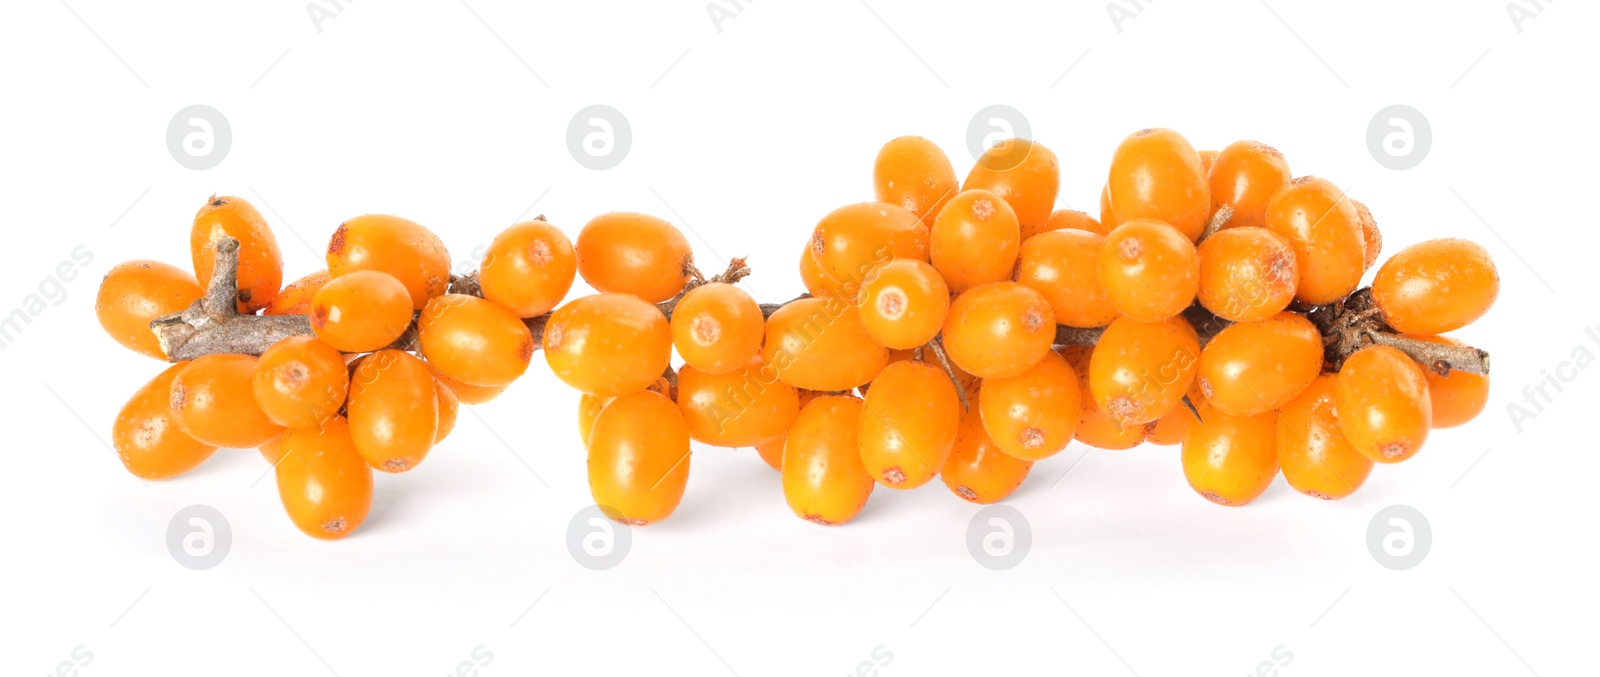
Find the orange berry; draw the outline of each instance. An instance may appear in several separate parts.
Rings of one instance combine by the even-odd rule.
[[[1105,237],[1091,231],[1072,229],[1063,229],[1039,234],[1026,240],[1022,245],[1017,274],[1017,281],[1038,291],[1049,301],[1057,323],[1072,327],[1086,328],[1105,326],[1121,315],[1106,297],[1098,272],[1098,259]]]
[[[929,259],[953,292],[960,293],[979,285],[1011,279],[1021,241],[1018,220],[1011,207],[997,195],[985,190],[968,190],[955,195],[942,209],[932,227],[929,239]]]
[[[881,485],[896,489],[911,489],[922,485],[933,479],[943,465],[955,441],[961,408],[954,386],[941,368],[920,361],[902,361],[887,366],[873,381],[865,396],[859,418],[858,435],[861,460],[868,474]]]
[[[667,320],[655,306],[629,294],[603,293],[576,299],[557,309],[547,324],[543,336],[544,350],[550,369],[566,384],[583,392],[612,397],[634,393],[651,385],[669,367],[672,347],[671,333]]]
[[[670,516],[682,500],[690,468],[690,440],[689,429],[678,409],[669,398],[652,391],[642,391],[620,397],[608,404],[596,419],[589,440],[588,476],[593,499],[607,517],[624,524],[640,526],[657,522]]]
[[[1421,368],[1403,352],[1389,346],[1372,346],[1358,351],[1345,360],[1337,376],[1336,403],[1341,429],[1355,450],[1377,463],[1395,463],[1408,459],[1421,449],[1432,426],[1432,407],[1427,380]]]
[[[509,385],[493,386],[479,386],[465,383],[452,378],[438,370],[436,365],[428,363],[429,371],[437,381],[448,389],[463,403],[471,405],[482,404],[497,398]]]
[[[1422,370],[1428,384],[1432,414],[1432,429],[1439,429],[1457,427],[1470,421],[1480,414],[1487,404],[1489,385],[1489,376],[1453,370],[1447,375],[1441,375],[1425,366]],[[1448,336],[1406,335],[1410,338],[1446,345],[1465,347],[1465,343]]]
[[[232,196],[218,197],[213,196],[196,213],[190,235],[191,254],[198,284],[202,289],[208,287],[214,270],[217,242],[226,236],[240,241],[237,278],[238,298],[237,310],[243,313],[252,313],[266,306],[278,292],[282,281],[282,257],[275,236],[259,212],[248,201]]]
[[[315,293],[310,310],[310,324],[316,336],[339,350],[347,352],[368,352],[386,347],[399,338],[411,324],[413,315],[410,297],[404,285],[391,275],[373,270],[356,270],[331,280]]]
[[[950,454],[940,472],[943,483],[956,495],[970,502],[981,504],[992,504],[1005,498],[1015,491],[1033,468],[1033,461],[1023,460],[1002,451],[993,442],[984,428],[979,410],[974,408],[962,413],[957,437]]]
[[[1034,365],[1049,352],[1055,336],[1055,317],[1048,300],[1032,288],[1013,282],[997,282],[974,288],[958,296],[952,304],[943,332],[943,343],[951,360],[968,372],[980,378],[1001,378],[1018,375]]]
[[[319,270],[292,282],[285,286],[262,310],[262,314],[271,316],[284,315],[310,315],[314,295],[332,278],[327,270]]]
[[[1302,177],[1293,180],[1269,201],[1266,216],[1266,227],[1289,240],[1293,248],[1300,277],[1296,298],[1314,305],[1327,304],[1342,298],[1354,291],[1364,272],[1365,247],[1358,216],[1351,201],[1333,183],[1314,177]]]
[[[948,314],[950,303],[950,291],[943,278],[929,263],[911,259],[899,259],[878,266],[868,277],[857,299],[857,305],[864,328],[875,340],[892,349],[907,350],[924,345],[938,335]]]
[[[765,341],[761,354],[763,362],[774,370],[782,381],[798,388],[823,391],[847,391],[871,381],[888,362],[888,351],[868,333],[854,304],[838,299],[809,298],[790,302],[768,318]]]
[[[1381,233],[1368,207],[1359,201],[1352,200],[1362,228],[1364,245],[1364,268],[1369,269],[1375,264],[1382,250],[1383,241]]]
[[[1181,444],[1189,428],[1198,420],[1190,408],[1181,402],[1152,424],[1147,441],[1158,446],[1173,446]],[[1196,407],[1205,401],[1197,385],[1192,387],[1186,395]]]
[[[356,451],[348,425],[344,418],[335,416],[315,427],[288,430],[280,444],[280,457],[275,470],[280,499],[295,526],[308,535],[325,540],[337,540],[349,535],[363,523],[370,511],[373,491],[372,470]]]
[[[1197,383],[1206,400],[1220,410],[1236,415],[1247,416],[1282,407],[1310,385],[1321,371],[1324,348],[1322,337],[1310,320],[1297,313],[1286,311],[1261,322],[1235,323],[1223,329],[1206,346],[1200,355]]]
[[[1005,453],[1029,461],[1041,460],[1060,452],[1072,439],[1081,416],[1080,390],[1078,377],[1065,359],[1054,352],[1048,352],[1037,364],[1017,376],[987,379],[982,382],[979,393],[979,407],[984,427],[993,443]]]
[[[484,298],[505,308],[519,317],[528,318],[543,314],[556,307],[569,291],[574,280],[577,268],[576,255],[572,243],[559,229],[541,219],[513,225],[497,235],[487,249],[479,271],[479,282]]]
[[[450,261],[447,249],[435,234],[419,224],[396,216],[370,214],[353,218],[342,223],[331,238],[326,255],[329,272],[335,279],[355,270],[371,270],[390,274],[408,289],[414,311],[422,309],[430,299],[446,293],[450,280]]]
[[[836,297],[845,298],[851,296],[843,283],[836,281],[823,272],[812,252],[809,242],[801,253],[799,268],[802,281],[808,292],[815,297]],[[854,286],[858,288],[861,284],[858,280]]]
[[[1299,270],[1292,245],[1286,238],[1272,231],[1255,227],[1237,227],[1215,233],[1199,245],[1199,287],[1197,297],[1202,306],[1222,318],[1237,322],[1253,322],[1269,318],[1288,307],[1299,285]]]
[[[1224,206],[1233,208],[1232,215],[1221,228],[1264,227],[1268,201],[1288,183],[1292,176],[1286,161],[1278,150],[1269,145],[1254,141],[1238,141],[1231,144],[1218,154],[1209,172],[1209,190],[1213,215]]]
[[[1197,241],[1209,218],[1211,205],[1207,176],[1198,154],[1184,137],[1169,129],[1154,128],[1140,131],[1128,136],[1115,151],[1108,179],[1108,198],[1117,222],[1124,223],[1137,219],[1153,219],[1170,225],[1192,242]]]
[[[535,347],[528,326],[509,311],[482,298],[458,294],[446,294],[429,301],[418,321],[418,335],[422,354],[442,372],[458,380],[480,386],[505,386],[525,373]],[[548,324],[545,337],[549,338]]]
[[[279,435],[257,447],[258,451],[269,464],[276,465],[281,457],[281,444],[285,435]]]
[[[730,284],[715,282],[696,287],[683,296],[673,310],[670,326],[674,344],[685,363],[707,373],[725,373],[742,368],[759,350],[765,334],[765,319],[759,306],[746,292]]]
[[[1026,139],[1008,139],[992,146],[980,157],[969,173],[961,187],[963,191],[982,189],[996,194],[1010,205],[1022,229],[1029,231],[1041,229],[1053,210],[1059,190],[1060,172],[1056,155],[1043,145]]]
[[[199,465],[213,454],[217,447],[199,442],[183,431],[176,422],[171,404],[171,386],[177,375],[189,362],[180,362],[170,366],[137,390],[119,412],[113,426],[113,445],[123,465],[135,476],[145,479],[165,479],[179,475]]]
[[[1176,229],[1162,222],[1144,219],[1127,220],[1106,238],[1097,256],[1098,275],[1106,299],[1127,317],[1144,322],[1157,322],[1178,314],[1194,302],[1199,285],[1199,262],[1196,249],[1192,242]]]
[[[433,379],[438,412],[438,420],[434,440],[435,445],[444,440],[452,432],[457,420],[460,402],[459,398],[449,386],[437,379]]]
[[[1277,427],[1278,455],[1284,477],[1293,488],[1306,495],[1327,500],[1339,499],[1350,495],[1364,483],[1373,468],[1373,461],[1354,450],[1341,429],[1336,408],[1336,376],[1323,375],[1279,412]]]
[[[1237,416],[1206,407],[1202,411],[1201,421],[1191,425],[1182,445],[1182,462],[1184,473],[1192,489],[1211,502],[1226,506],[1241,506],[1257,498],[1269,487],[1279,470],[1276,441],[1277,414],[1271,411],[1253,416]]]
[[[1156,423],[1123,424],[1099,408],[1093,396],[1089,375],[1094,348],[1086,346],[1065,346],[1059,352],[1073,368],[1079,379],[1081,416],[1073,437],[1092,447],[1109,450],[1125,450],[1139,445],[1151,435]]]
[[[843,524],[856,516],[867,501],[876,483],[863,464],[858,442],[858,428],[862,410],[862,400],[848,396],[820,396],[802,408],[791,429],[785,447],[781,469],[783,490],[787,503],[796,515],[812,523],[827,526]]]
[[[1160,322],[1145,323],[1127,318],[1117,319],[1104,331],[1093,352],[1089,369],[1091,389],[1097,406],[1125,426],[1154,422],[1178,404],[1193,382],[1200,352],[1198,337],[1191,325],[1180,316]]]
[[[438,402],[435,382],[424,363],[409,353],[397,350],[381,350],[364,358],[352,376],[347,416],[349,428],[356,450],[373,468],[391,473],[403,472],[416,466],[425,458],[438,435]]]
[[[170,403],[179,426],[192,437],[201,442],[212,446],[243,449],[256,447],[282,432],[282,428],[265,415],[255,400],[253,384],[258,358],[250,355],[218,353],[204,356],[191,361],[176,376],[172,384]]]
[[[578,426],[579,438],[587,449],[594,422],[606,405],[615,398],[595,395],[581,392],[578,409]]]
[[[167,359],[150,327],[150,322],[162,316],[184,310],[204,293],[194,275],[168,264],[149,260],[134,260],[118,264],[105,275],[98,290],[95,306],[97,319],[104,330],[121,345],[138,353],[161,360]]]
[[[877,201],[898,205],[918,216],[929,227],[947,200],[958,192],[957,178],[945,153],[930,140],[917,136],[903,136],[891,140],[880,149],[874,164],[874,184]]]
[[[665,220],[645,214],[629,212],[613,212],[594,217],[579,233],[576,248],[578,273],[599,292],[615,292],[635,295],[651,303],[663,302],[678,294],[690,278],[688,271],[694,260],[688,241],[680,231]]]
[[[256,365],[252,383],[256,403],[264,414],[276,424],[288,427],[311,427],[339,413],[349,391],[349,373],[342,355],[337,349],[314,337],[295,336],[281,340],[263,352]]]
[[[1446,238],[1426,241],[1407,247],[1388,259],[1378,271],[1372,285],[1372,293],[1388,324],[1401,332],[1420,334],[1437,334],[1461,328],[1483,316],[1497,299],[1500,285],[1498,272],[1487,250],[1478,244],[1461,239]]]
[[[1121,224],[1121,220],[1117,217],[1110,200],[1110,186],[1109,181],[1103,188],[1100,196],[1099,213],[1101,226],[1104,232],[1101,235],[1108,234]]]
[[[759,457],[772,469],[781,471],[783,454],[788,435],[787,428],[784,433],[770,440],[754,445]],[[801,410],[812,400],[819,396],[819,392],[808,390],[798,389],[798,405]]]
[[[751,357],[742,368],[720,374],[706,373],[688,364],[678,371],[677,403],[688,426],[691,438],[710,445],[726,447],[748,447],[779,437],[789,428],[799,410],[799,396],[795,388],[778,380],[772,370],[765,368],[759,358]]]
[[[831,212],[818,221],[810,241],[810,249],[821,272],[843,291],[846,298],[853,298],[874,267],[899,257],[928,261],[928,229],[915,214],[897,205],[878,202],[848,204]]]
[[[1053,211],[1042,227],[1034,230],[1023,230],[1022,237],[1024,244],[1034,236],[1043,232],[1059,230],[1080,230],[1098,234],[1102,236],[1108,234],[1109,230],[1098,220],[1086,213],[1081,211],[1066,209]]]
[[[1197,154],[1201,162],[1203,172],[1209,177],[1217,160],[1221,152],[1213,150],[1198,150]]]

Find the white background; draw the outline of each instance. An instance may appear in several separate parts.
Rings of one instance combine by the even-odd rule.
[[[26,1],[7,3],[0,21],[0,229],[0,313],[23,306],[80,244],[94,257],[2,352],[4,575],[0,588],[0,673],[46,675],[76,650],[94,654],[81,675],[446,675],[479,648],[494,655],[479,674],[843,675],[877,651],[893,657],[877,674],[1247,675],[1276,651],[1293,655],[1279,675],[1417,674],[1562,675],[1593,662],[1596,375],[1567,360],[1599,352],[1595,273],[1595,6],[1550,2],[1514,23],[1504,1],[1307,3],[1284,0],[1149,4],[1114,23],[1105,3],[746,2],[718,24],[702,2],[517,3],[486,0],[331,4],[319,25],[301,3]],[[253,451],[224,451],[182,479],[146,484],[127,474],[106,445],[117,409],[161,365],[122,349],[99,330],[92,309],[98,278],[117,261],[149,257],[188,267],[187,233],[194,210],[213,192],[251,199],[276,229],[290,280],[320,267],[326,239],[340,220],[366,212],[398,213],[435,229],[463,269],[501,227],[542,212],[571,235],[591,216],[614,209],[652,212],[685,229],[706,269],[745,254],[756,272],[747,285],[761,300],[786,300],[801,290],[794,260],[815,219],[838,205],[871,198],[871,161],[883,141],[907,133],[937,140],[965,175],[967,126],[980,107],[1012,105],[1062,161],[1062,204],[1093,211],[1113,147],[1143,126],[1171,126],[1205,149],[1248,137],[1277,145],[1296,173],[1330,177],[1370,206],[1386,234],[1386,255],[1421,239],[1457,235],[1486,244],[1500,265],[1504,291],[1491,315],[1458,335],[1495,354],[1489,409],[1469,427],[1437,433],[1414,461],[1379,469],[1356,496],[1331,504],[1304,498],[1279,482],[1248,508],[1219,509],[1187,489],[1173,447],[1094,452],[1078,444],[1037,467],[1010,502],[1031,524],[1033,549],[1017,569],[990,572],[968,555],[965,531],[976,509],[935,484],[907,494],[878,490],[859,520],[823,530],[791,516],[774,474],[751,451],[697,448],[686,499],[670,521],[637,531],[623,564],[599,573],[578,566],[566,548],[567,522],[590,501],[573,417],[577,398],[540,360],[499,400],[462,412],[456,432],[413,473],[379,477],[372,517],[354,537],[330,544],[301,536],[284,516],[265,462]],[[164,543],[170,518],[193,503],[216,507],[232,526],[232,548],[219,567],[198,573],[177,565]],[[1386,170],[1367,151],[1366,128],[1377,110],[1401,102],[1425,113],[1434,139],[1425,161],[1409,171]],[[607,172],[581,168],[565,147],[568,120],[595,102],[621,109],[634,131],[628,156]],[[168,120],[191,103],[217,107],[233,128],[230,154],[210,171],[180,167],[164,143]],[[1424,513],[1434,541],[1421,565],[1399,573],[1379,566],[1365,544],[1372,515],[1396,503]],[[1507,406],[1554,373],[1569,381],[1535,417],[1515,425]]]

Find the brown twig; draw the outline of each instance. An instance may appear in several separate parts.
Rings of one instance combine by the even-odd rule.
[[[966,389],[955,372],[954,368],[945,351],[940,337],[935,337],[926,345],[933,353],[937,361],[942,367],[956,389],[959,401],[964,411],[970,410],[970,404],[967,396]]]
[[[192,359],[214,353],[237,353],[259,355],[272,345],[285,338],[312,333],[308,317],[303,315],[263,316],[240,314],[236,306],[239,241],[230,237],[224,237],[215,243],[216,255],[213,274],[205,294],[184,310],[155,319],[149,324],[168,360],[175,362]]]
[[[1211,217],[1199,238],[1196,240],[1196,244],[1203,242],[1209,237],[1222,229],[1232,217],[1235,211],[1231,205],[1223,205]]]

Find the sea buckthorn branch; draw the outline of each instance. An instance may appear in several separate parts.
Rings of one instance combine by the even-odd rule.
[[[312,334],[309,318],[304,315],[267,316],[240,314],[237,309],[238,286],[237,279],[240,242],[232,237],[225,237],[217,241],[214,271],[207,290],[185,310],[155,319],[149,324],[162,350],[173,363],[215,353],[238,353],[258,355],[284,338]]]
[[[1323,333],[1329,363],[1336,369],[1351,355],[1363,348],[1373,345],[1384,345],[1399,349],[1425,368],[1443,376],[1457,370],[1474,374],[1489,374],[1489,352],[1474,347],[1448,345],[1412,338],[1399,333],[1387,325],[1382,312],[1373,299],[1371,288],[1362,288],[1345,298],[1328,305],[1312,309],[1307,315]]]

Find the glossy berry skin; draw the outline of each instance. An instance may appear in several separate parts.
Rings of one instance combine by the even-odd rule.
[[[597,291],[632,294],[652,303],[663,302],[678,294],[690,278],[686,268],[694,262],[690,245],[681,231],[663,219],[635,212],[612,212],[595,217],[580,230],[576,245],[577,267],[579,274]]]
[[[1279,470],[1276,442],[1277,413],[1269,412],[1252,416],[1235,416],[1206,407],[1201,410],[1201,420],[1190,427],[1182,446],[1182,464],[1185,476],[1192,489],[1211,502],[1225,506],[1242,506],[1257,498],[1269,487]]]
[[[962,191],[981,189],[996,194],[1011,206],[1022,229],[1029,232],[1042,229],[1054,208],[1060,185],[1060,170],[1056,155],[1043,145],[1026,139],[1008,139],[990,147],[977,161],[962,184]]]
[[[675,306],[670,324],[674,345],[684,362],[706,373],[725,373],[742,368],[759,350],[765,334],[765,319],[759,306],[749,294],[734,285],[715,282],[697,287],[685,294]]]
[[[434,439],[435,446],[444,440],[454,429],[459,411],[460,401],[456,394],[446,385],[437,379],[433,379],[436,400],[438,411],[438,421]]]
[[[917,136],[903,136],[891,140],[880,149],[874,164],[874,186],[877,201],[898,205],[916,215],[927,225],[932,226],[935,217],[946,202],[959,191],[957,178],[950,162],[944,152],[930,140]]]
[[[1013,272],[1021,240],[1019,222],[1011,207],[996,194],[985,190],[977,189],[961,192],[948,201],[935,220],[930,233],[929,248],[930,260],[953,292],[959,293],[983,284],[1009,280]]]
[[[371,270],[357,270],[331,280],[315,293],[310,310],[310,324],[317,337],[343,352],[368,352],[386,347],[399,338],[411,324],[413,316],[409,294],[402,283],[391,275]]]
[[[858,429],[863,407],[861,400],[848,396],[820,396],[804,407],[791,428],[784,450],[781,473],[785,498],[792,511],[802,519],[823,526],[840,525],[854,518],[865,505],[876,483],[863,464],[858,442]]]
[[[106,333],[123,346],[138,353],[161,360],[167,359],[149,325],[156,318],[183,310],[204,293],[194,276],[172,265],[152,260],[134,260],[117,264],[103,278],[96,297],[95,308],[97,319]]]
[[[787,440],[788,429],[782,434],[770,440],[754,445],[760,458],[770,467],[775,470],[781,471],[784,448]],[[821,395],[817,391],[797,390],[799,408],[803,409],[810,401]]]
[[[821,273],[841,289],[845,298],[853,298],[872,270],[879,265],[894,259],[907,258],[926,261],[928,257],[928,227],[913,213],[900,206],[881,202],[866,202],[847,205],[834,210],[822,218],[814,229],[809,247]]]
[[[999,282],[978,287],[960,295],[952,304],[943,332],[943,343],[951,360],[968,372],[980,378],[1001,378],[1018,375],[1035,364],[1049,352],[1055,336],[1055,318],[1048,300],[1032,288],[1013,282]]]
[[[1299,270],[1292,245],[1288,239],[1264,228],[1237,227],[1218,232],[1207,238],[1198,246],[1199,274],[1198,301],[1208,310],[1222,318],[1236,322],[1253,322],[1267,319],[1284,310],[1293,300],[1299,284]]]
[[[258,358],[248,355],[219,353],[204,356],[191,361],[176,376],[171,387],[170,400],[175,419],[183,430],[198,441],[212,446],[243,449],[256,447],[281,433],[283,428],[268,418],[256,403],[253,384]]]
[[[479,282],[484,298],[501,306],[520,318],[529,318],[548,312],[557,306],[569,291],[576,275],[577,263],[575,249],[567,236],[554,226],[542,220],[517,223],[498,234],[487,249],[479,271]]]
[[[196,213],[190,235],[191,254],[197,281],[202,289],[209,286],[215,265],[216,243],[226,236],[240,241],[238,272],[238,310],[243,313],[252,313],[266,306],[276,295],[282,282],[282,256],[273,232],[253,205],[241,198],[225,196],[211,198]]]
[[[1114,154],[1108,178],[1108,198],[1117,222],[1124,223],[1137,219],[1153,219],[1170,225],[1192,242],[1198,241],[1209,217],[1211,205],[1208,180],[1198,154],[1185,138],[1170,129],[1153,128],[1137,132],[1124,139]]]
[[[594,395],[586,393],[581,393],[577,413],[579,438],[587,450],[589,438],[592,432],[593,424],[603,409],[613,398]]]
[[[347,422],[341,417],[334,417],[315,427],[288,430],[279,445],[279,458],[275,470],[280,499],[295,526],[308,535],[323,540],[343,539],[357,529],[370,513],[373,491],[372,470],[356,451]]]
[[[889,364],[873,381],[864,399],[858,425],[858,441],[863,465],[877,483],[896,489],[911,489],[927,483],[937,474],[947,458],[956,438],[961,409],[954,385],[941,368],[924,362],[910,360]]]
[[[1100,195],[1099,206],[1099,218],[1104,234],[1107,234],[1120,225],[1121,221],[1116,214],[1114,209],[1110,201],[1110,185],[1109,181],[1103,188]]]
[[[669,366],[671,354],[671,333],[667,320],[655,306],[629,294],[603,293],[576,299],[557,309],[545,328],[543,346],[547,362],[554,373],[568,385],[583,392],[610,397],[630,394],[650,386]]]
[[[1246,416],[1280,408],[1294,398],[1316,379],[1322,367],[1324,347],[1321,335],[1311,321],[1297,313],[1286,311],[1264,321],[1232,324],[1217,334],[1201,352],[1197,378],[1199,389],[1208,402],[1219,410],[1236,415]]]
[[[956,441],[940,473],[941,480],[952,493],[970,502],[983,505],[995,503],[1011,495],[1027,477],[1033,466],[1033,461],[1023,460],[1002,451],[992,441],[985,430],[978,409],[974,408],[962,413]]]
[[[1110,232],[1099,220],[1082,211],[1066,209],[1053,211],[1042,227],[1034,230],[1024,230],[1022,234],[1024,243],[1040,233],[1057,230],[1079,230],[1094,233],[1104,236]]]
[[[1063,450],[1073,438],[1081,416],[1079,379],[1066,360],[1055,352],[1048,352],[1037,364],[1017,376],[987,379],[981,383],[978,404],[984,427],[993,443],[1004,452],[1020,459],[1034,461],[1050,457]]]
[[[859,280],[848,287],[844,284],[833,279],[823,272],[820,265],[812,254],[812,248],[809,241],[800,254],[799,270],[803,285],[812,296],[822,298],[854,298],[862,285]]]
[[[1490,377],[1486,374],[1480,375],[1457,370],[1450,371],[1448,375],[1441,375],[1433,370],[1423,367],[1423,372],[1428,384],[1432,414],[1432,429],[1439,429],[1457,427],[1471,421],[1482,412],[1487,403]],[[1465,348],[1465,343],[1447,336],[1407,335],[1409,338]]]
[[[1498,298],[1500,283],[1498,272],[1487,250],[1477,243],[1453,238],[1426,241],[1407,247],[1389,258],[1379,269],[1372,284],[1372,293],[1388,324],[1401,332],[1420,334],[1438,334],[1461,328],[1483,316]]]
[[[471,405],[482,404],[492,400],[500,395],[509,386],[479,386],[465,383],[450,377],[439,371],[436,365],[428,363],[429,371],[439,383],[453,392],[460,402]]]
[[[396,216],[370,214],[353,218],[342,223],[331,237],[326,256],[329,272],[335,279],[355,270],[374,270],[392,275],[405,286],[411,298],[413,310],[421,310],[430,299],[447,293],[450,277],[450,261],[447,249],[435,234],[419,224]]]
[[[327,270],[319,270],[294,281],[285,286],[261,311],[263,315],[277,316],[282,315],[310,315],[314,295],[332,278]]]
[[[856,306],[843,300],[810,298],[789,303],[768,318],[765,340],[761,355],[762,361],[772,369],[782,381],[798,388],[822,391],[847,391],[871,381],[888,362],[889,350],[876,342],[866,330]]]
[[[1124,426],[1154,422],[1178,404],[1194,380],[1200,353],[1198,337],[1191,325],[1180,316],[1156,323],[1143,323],[1126,317],[1115,321],[1103,333],[1093,352],[1089,372],[1091,389],[1098,407]]]
[[[440,371],[455,379],[475,385],[492,387],[509,385],[525,372],[535,347],[528,327],[511,312],[482,298],[458,294],[447,294],[431,300],[421,314],[417,325],[422,354]]]
[[[1104,240],[1102,236],[1091,231],[1076,229],[1062,229],[1041,233],[1028,239],[1022,244],[1016,281],[1041,293],[1049,302],[1058,324],[1082,328],[1105,326],[1122,314],[1107,298],[1098,273],[1098,259]]]
[[[943,277],[928,263],[911,259],[898,259],[878,266],[868,277],[856,301],[863,327],[878,342],[891,349],[907,350],[924,345],[937,336],[947,318],[950,304],[950,291]]]
[[[750,447],[783,435],[798,414],[800,396],[795,388],[776,379],[772,371],[764,368],[759,358],[751,357],[742,368],[719,374],[706,373],[688,364],[678,371],[677,402],[687,424],[692,439],[715,446],[730,447]]]
[[[1193,303],[1199,286],[1199,261],[1195,245],[1176,229],[1162,222],[1145,219],[1128,220],[1106,237],[1097,259],[1098,274],[1105,297],[1125,316],[1143,322],[1157,322],[1176,315]]]
[[[1277,425],[1277,440],[1279,460],[1284,477],[1293,488],[1303,494],[1326,500],[1335,500],[1350,495],[1365,482],[1374,465],[1372,460],[1355,451],[1346,438],[1340,425],[1336,407],[1336,375],[1322,375],[1297,397],[1280,410]]]
[[[414,467],[424,459],[436,440],[439,418],[435,381],[423,362],[409,353],[397,350],[383,350],[371,354],[362,360],[352,376],[347,416],[350,431],[357,452],[375,469],[391,473],[403,472]]]
[[[189,363],[180,362],[170,366],[137,390],[119,412],[113,425],[113,445],[122,463],[132,474],[143,479],[165,479],[179,475],[199,465],[213,454],[217,447],[199,442],[180,429],[173,417],[171,405],[171,386],[178,373]]]
[[[1381,231],[1367,206],[1359,201],[1352,200],[1361,224],[1365,248],[1364,253],[1364,267],[1370,269],[1377,261],[1381,253],[1383,243]]]
[[[690,468],[690,440],[689,429],[678,409],[669,398],[652,391],[641,391],[618,398],[605,407],[596,420],[589,439],[588,475],[593,500],[608,517],[620,523],[636,526],[652,524],[670,516],[682,500]]]
[[[1066,346],[1060,349],[1060,353],[1072,367],[1079,379],[1081,415],[1074,436],[1077,440],[1092,447],[1109,450],[1123,450],[1133,448],[1146,441],[1156,427],[1156,423],[1123,424],[1098,407],[1093,394],[1089,376],[1094,348],[1086,346]]]
[[[311,427],[340,412],[349,390],[349,372],[342,355],[337,349],[314,337],[297,336],[283,339],[266,350],[258,360],[253,378],[253,391],[256,402],[266,416],[278,425],[289,427]]]
[[[1190,409],[1180,402],[1150,426],[1147,441],[1158,446],[1175,446],[1181,444],[1189,429],[1198,419]],[[1198,387],[1192,387],[1186,396],[1197,406],[1205,402]]]
[[[1355,450],[1377,463],[1395,463],[1408,459],[1421,449],[1432,426],[1432,407],[1427,381],[1420,367],[1400,350],[1386,346],[1372,346],[1358,351],[1345,360],[1339,371],[1336,389],[1336,405],[1341,428]]]
[[[1358,216],[1353,204],[1336,185],[1320,178],[1302,177],[1292,181],[1268,202],[1265,227],[1287,239],[1293,248],[1300,277],[1296,298],[1313,305],[1324,305],[1342,298],[1354,291],[1364,272],[1365,245]]]
[[[1255,141],[1236,141],[1220,151],[1209,171],[1209,189],[1213,214],[1225,206],[1232,208],[1232,215],[1221,228],[1264,227],[1267,202],[1292,179],[1287,162],[1275,147]]]

